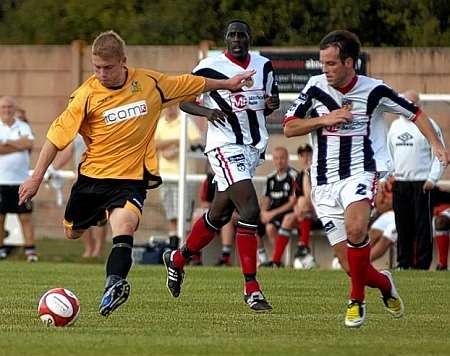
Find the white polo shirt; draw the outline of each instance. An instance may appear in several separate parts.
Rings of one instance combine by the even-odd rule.
[[[0,185],[21,185],[29,176],[28,172],[29,168],[30,155],[28,150],[24,150],[6,154],[0,154]],[[0,120],[0,144],[8,140],[18,140],[22,135],[34,141],[34,138],[31,128],[28,124],[19,119],[15,119],[14,123],[10,126],[6,125]]]

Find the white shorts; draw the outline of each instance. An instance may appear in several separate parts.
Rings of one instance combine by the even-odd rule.
[[[345,210],[351,203],[367,199],[373,203],[377,178],[377,174],[370,172],[362,172],[342,180],[332,183],[316,186],[312,188],[311,195],[312,202],[315,208],[316,214],[321,221],[328,238],[330,245],[333,246],[347,239],[344,217]]]
[[[395,243],[397,242],[397,233],[395,221],[395,215],[393,210],[386,212],[382,214],[375,220],[371,226],[371,229],[375,229],[381,231],[384,237]]]
[[[217,184],[218,191],[225,191],[233,184],[242,180],[251,179],[254,175],[256,168],[261,163],[260,155],[260,151],[252,146],[244,145],[229,144],[224,146],[216,148],[206,153],[212,169],[215,174],[214,180]]]

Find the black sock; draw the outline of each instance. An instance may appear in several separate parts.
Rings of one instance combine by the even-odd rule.
[[[181,253],[184,258],[188,261],[191,259],[194,254],[194,253],[187,249],[186,245],[183,245],[180,250]]]
[[[26,245],[25,247],[24,245],[24,250],[25,254],[35,253],[36,252],[36,248],[35,245]]]
[[[132,256],[133,240],[133,236],[129,235],[120,235],[113,238],[113,244],[112,249],[108,258],[106,269],[106,273],[107,277],[112,276],[117,276],[125,280],[127,276],[132,264]]]
[[[256,274],[244,274],[245,282],[250,282],[256,280]]]

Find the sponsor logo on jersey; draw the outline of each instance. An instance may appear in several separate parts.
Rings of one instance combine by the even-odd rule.
[[[260,90],[255,90],[253,91],[247,91],[236,93],[231,93],[230,98],[231,105],[233,112],[237,112],[242,111],[247,109],[256,111],[259,110],[263,110],[265,107],[265,98],[264,91]]]
[[[137,118],[145,115],[148,113],[148,109],[147,104],[145,100],[141,100],[136,102],[117,107],[112,109],[106,110],[103,114],[104,119],[106,125],[110,125],[122,122],[131,119]]]
[[[285,192],[283,191],[274,191],[270,192],[270,195],[272,199],[280,199],[285,197]]]
[[[413,140],[413,136],[409,133],[408,132],[404,132],[404,133],[400,135],[396,138],[402,142],[398,142],[397,141],[396,146],[413,146],[413,142],[407,142]]]
[[[367,135],[367,131],[368,117],[366,116],[357,116],[353,115],[353,121],[331,126],[326,126],[322,132],[323,135],[336,136],[363,136]]]

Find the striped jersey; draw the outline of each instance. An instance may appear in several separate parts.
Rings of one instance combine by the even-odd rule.
[[[323,127],[311,132],[314,150],[311,171],[312,182],[313,186],[335,182],[364,171],[375,172],[385,172],[390,170],[391,164],[386,143],[386,129],[383,115],[385,112],[402,115],[410,120],[414,120],[420,111],[418,107],[398,94],[380,80],[360,75],[354,77],[349,85],[344,88],[336,89],[329,85],[324,74],[312,77],[286,114],[285,123],[293,119],[312,119],[326,115],[334,110],[346,107],[351,111],[353,118],[351,122],[330,127]]]
[[[215,79],[228,79],[247,70],[257,70],[249,84],[236,93],[226,90],[211,91],[202,95],[202,105],[212,109],[218,109],[227,114],[227,121],[225,126],[219,125],[215,126],[208,121],[208,127],[205,152],[227,144],[252,145],[263,153],[267,147],[268,137],[265,115],[269,113],[265,107],[265,98],[279,92],[274,79],[272,64],[269,59],[254,53],[249,54],[248,60],[244,63],[238,62],[226,52],[218,56],[205,58],[201,61],[193,71],[193,74]]]

